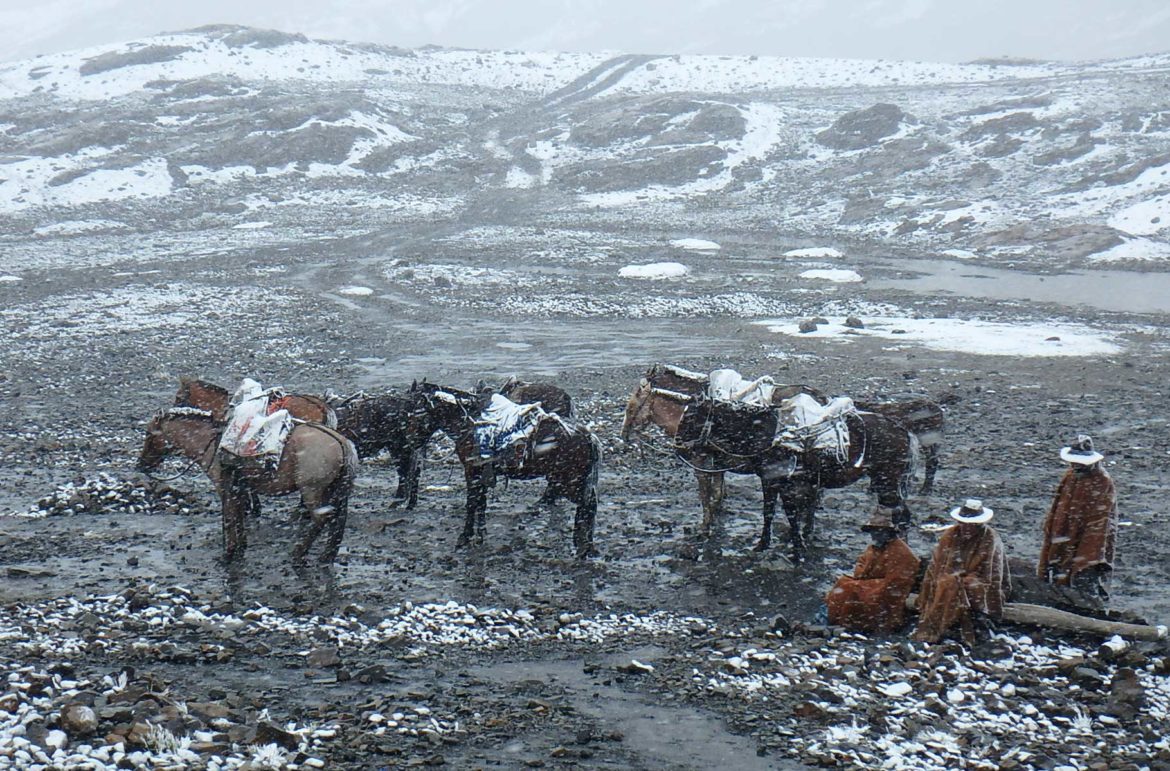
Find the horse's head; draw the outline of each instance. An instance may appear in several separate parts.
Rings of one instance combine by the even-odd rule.
[[[147,425],[145,440],[136,466],[139,471],[147,472],[157,467],[167,455],[170,447],[162,430],[162,423],[165,413],[160,411],[154,415]]]
[[[620,435],[623,441],[628,441],[633,430],[649,423],[649,406],[650,398],[653,392],[653,386],[650,380],[644,377],[628,399]]]

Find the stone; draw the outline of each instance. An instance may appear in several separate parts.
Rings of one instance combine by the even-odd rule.
[[[81,704],[70,704],[62,710],[60,719],[61,727],[71,735],[80,736],[86,736],[92,734],[98,726],[98,717],[94,710],[89,706]]]
[[[803,333],[809,333],[817,331],[818,325],[812,319],[807,319],[799,322],[798,328],[798,332]]]
[[[844,322],[844,326],[854,329],[860,329],[864,328],[864,324],[857,316],[848,316]]]
[[[269,722],[263,721],[258,724],[256,728],[254,743],[259,745],[276,744],[290,750],[298,749],[300,741],[296,735],[288,732]]]
[[[340,666],[341,660],[337,647],[327,646],[311,650],[307,657],[306,662],[308,666],[319,668],[330,668]]]

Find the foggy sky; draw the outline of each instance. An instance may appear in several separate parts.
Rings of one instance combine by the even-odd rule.
[[[426,45],[499,49],[772,55],[958,62],[998,56],[1069,60],[1115,58],[1170,50],[1170,2],[1163,0],[777,0],[204,0],[199,3],[127,0],[0,0],[0,61],[27,58],[40,54],[113,43],[210,24],[231,23],[297,32],[313,37],[414,47]]]

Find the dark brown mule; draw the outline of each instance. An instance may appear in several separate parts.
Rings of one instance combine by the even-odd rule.
[[[460,547],[469,543],[474,536],[482,544],[484,537],[488,489],[499,475],[511,479],[546,478],[552,498],[565,497],[576,505],[573,539],[578,558],[595,557],[594,528],[598,504],[597,487],[602,452],[600,442],[590,431],[554,415],[544,415],[533,432],[516,452],[515,446],[499,456],[481,458],[474,428],[491,394],[475,394],[425,383],[412,385],[411,394],[439,427],[455,441],[456,452],[464,468],[467,490],[465,525],[458,542]]]
[[[210,411],[217,421],[225,421],[231,396],[225,388],[201,379],[181,378],[180,385],[175,397],[174,406],[180,407],[185,406]],[[322,398],[314,395],[298,394],[289,394],[280,399],[278,408],[286,409],[292,417],[303,421],[322,424],[330,428],[337,428],[337,418],[332,407]]]
[[[945,397],[937,401],[924,394],[892,394],[888,398],[877,400],[856,400],[855,405],[859,411],[877,413],[899,423],[916,436],[923,456],[924,474],[920,495],[931,495],[935,477],[940,464],[940,455],[945,426],[945,414],[941,405],[950,402],[954,397]],[[655,363],[644,376],[655,387],[695,396],[707,393],[709,376],[667,364]],[[773,404],[778,406],[785,400],[799,393],[808,394],[824,405],[830,400],[824,392],[805,384],[778,385],[773,392]]]
[[[912,473],[918,453],[916,439],[899,424],[875,413],[858,412],[847,416],[850,438],[848,458],[833,458],[807,448],[801,453],[772,443],[778,418],[773,408],[730,404],[656,388],[644,377],[627,402],[621,435],[626,441],[634,429],[651,423],[658,426],[675,441],[676,453],[697,471],[704,514],[701,532],[709,536],[716,512],[721,508],[724,472],[759,476],[763,492],[763,528],[755,550],[769,548],[777,497],[781,502],[790,525],[790,539],[794,561],[803,561],[822,490],[847,486],[867,475],[880,503],[898,510],[897,526],[907,530],[911,516],[905,501],[905,486]]]
[[[279,496],[297,492],[309,517],[301,538],[292,551],[293,560],[302,560],[317,537],[328,527],[328,539],[318,561],[331,564],[336,558],[343,534],[348,510],[348,500],[358,465],[357,455],[351,442],[333,430],[319,424],[297,423],[289,435],[278,465],[273,469],[247,465],[225,465],[218,448],[223,427],[209,411],[180,407],[156,414],[147,426],[146,437],[137,466],[144,472],[156,468],[167,454],[176,452],[197,463],[212,481],[221,500],[225,557],[230,560],[243,553],[246,545],[245,514],[258,512],[259,500],[256,494]]]
[[[574,419],[575,415],[571,398],[567,391],[552,383],[542,382],[527,382],[511,375],[495,392],[517,404],[539,404],[545,412],[552,413],[568,419]],[[556,501],[556,493],[550,485],[543,493],[539,502],[548,505]],[[476,385],[475,391],[480,394],[493,392],[491,388],[481,379]]]
[[[396,392],[372,395],[359,394],[330,403],[337,415],[337,430],[353,442],[360,458],[374,457],[384,451],[388,452],[395,461],[398,477],[395,505],[404,501],[408,510],[417,504],[421,463],[427,443],[438,427],[412,398]]]

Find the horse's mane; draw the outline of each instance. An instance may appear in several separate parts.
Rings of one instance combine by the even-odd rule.
[[[689,380],[698,383],[706,384],[709,379],[708,375],[690,370],[670,364],[656,363],[647,372],[647,378],[651,378],[656,374],[662,372],[685,380]]]
[[[191,378],[183,377],[179,379],[181,387],[189,388],[193,386],[216,392],[225,395],[229,394],[228,390],[224,387],[199,378]]]
[[[212,419],[214,414],[211,411],[189,406],[175,406],[159,412],[158,417],[194,417]]]

